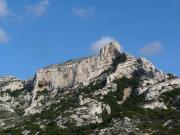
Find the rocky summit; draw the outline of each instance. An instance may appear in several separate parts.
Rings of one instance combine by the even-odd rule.
[[[0,134],[5,135],[90,135],[180,135],[180,78],[170,73],[164,73],[156,68],[151,62],[144,58],[136,58],[128,54],[122,52],[120,49],[119,43],[114,41],[109,43],[103,47],[98,55],[69,61],[59,64],[49,66],[38,70],[33,78],[28,80],[20,80],[15,77],[0,77]]]

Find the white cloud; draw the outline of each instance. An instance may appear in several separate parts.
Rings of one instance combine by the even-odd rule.
[[[4,30],[0,28],[0,44],[5,43],[9,41],[9,38],[7,34]]]
[[[109,43],[117,40],[114,40],[116,39],[109,36],[105,36],[107,37],[103,37],[98,40],[91,45],[91,49],[92,53],[98,53],[102,47],[103,47]]]
[[[75,15],[81,17],[87,17],[93,15],[94,15],[95,11],[94,7],[90,7],[88,8],[79,8],[73,9],[74,16]]]
[[[7,1],[5,0],[0,0],[0,17],[4,17],[8,15],[9,15],[8,6],[7,5]]]
[[[9,12],[7,1],[5,0],[0,0],[0,18],[6,17],[10,15],[10,10]],[[0,44],[3,44],[9,41],[9,38],[6,32],[1,28],[0,29]]]
[[[163,46],[161,42],[159,41],[155,41],[157,42],[153,42],[148,44],[144,46],[140,49],[140,54],[143,55],[148,56],[157,55],[161,54],[163,50]]]
[[[23,17],[11,11],[11,9],[9,9],[8,5],[7,0],[0,0],[0,16],[1,22],[6,23],[10,23],[8,22],[12,23],[17,22],[21,22]]]
[[[27,11],[31,13],[36,16],[40,16],[44,15],[44,14],[47,10],[48,7],[50,3],[49,0],[40,0],[37,4],[33,5],[28,5],[27,7]]]

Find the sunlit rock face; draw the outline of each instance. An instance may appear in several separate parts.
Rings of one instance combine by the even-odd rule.
[[[49,66],[49,67],[40,70],[36,73],[35,82],[35,89],[43,89],[47,87],[54,88],[60,88],[71,87],[79,83],[88,84],[88,83],[91,79],[95,78],[100,75],[103,71],[107,70],[113,63],[115,58],[119,56],[120,54],[120,47],[118,43],[116,42],[111,42],[105,46],[100,50],[100,54],[95,56],[90,57],[71,61],[66,62],[62,64]]]
[[[23,85],[24,82],[14,77],[11,76],[7,77],[9,76],[5,77],[0,77],[0,89],[1,91],[5,91],[10,90],[11,91],[15,91],[19,89],[23,89],[23,87],[24,83]]]

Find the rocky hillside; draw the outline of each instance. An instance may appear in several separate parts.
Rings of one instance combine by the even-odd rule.
[[[20,80],[14,77],[0,77],[0,134],[5,135],[89,135],[162,135],[180,135],[180,78],[179,78],[172,74],[167,74],[155,68],[154,65],[144,58],[136,58],[126,53],[122,53],[117,42],[111,42],[101,49],[99,55],[70,61],[61,64],[53,65],[47,67],[39,70],[36,74],[33,79],[25,80]]]

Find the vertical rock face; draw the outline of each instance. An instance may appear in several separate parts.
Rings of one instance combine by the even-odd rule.
[[[116,42],[111,42],[105,46],[100,50],[100,54],[98,55],[82,59],[75,60],[73,61],[69,61],[62,64],[49,66],[49,67],[40,70],[36,73],[35,82],[35,89],[43,89],[47,87],[59,88],[70,87],[74,86],[76,84],[81,83],[85,84],[89,82],[92,79],[98,76],[104,71],[108,69],[113,63],[114,59],[120,55],[120,47],[118,43]]]

